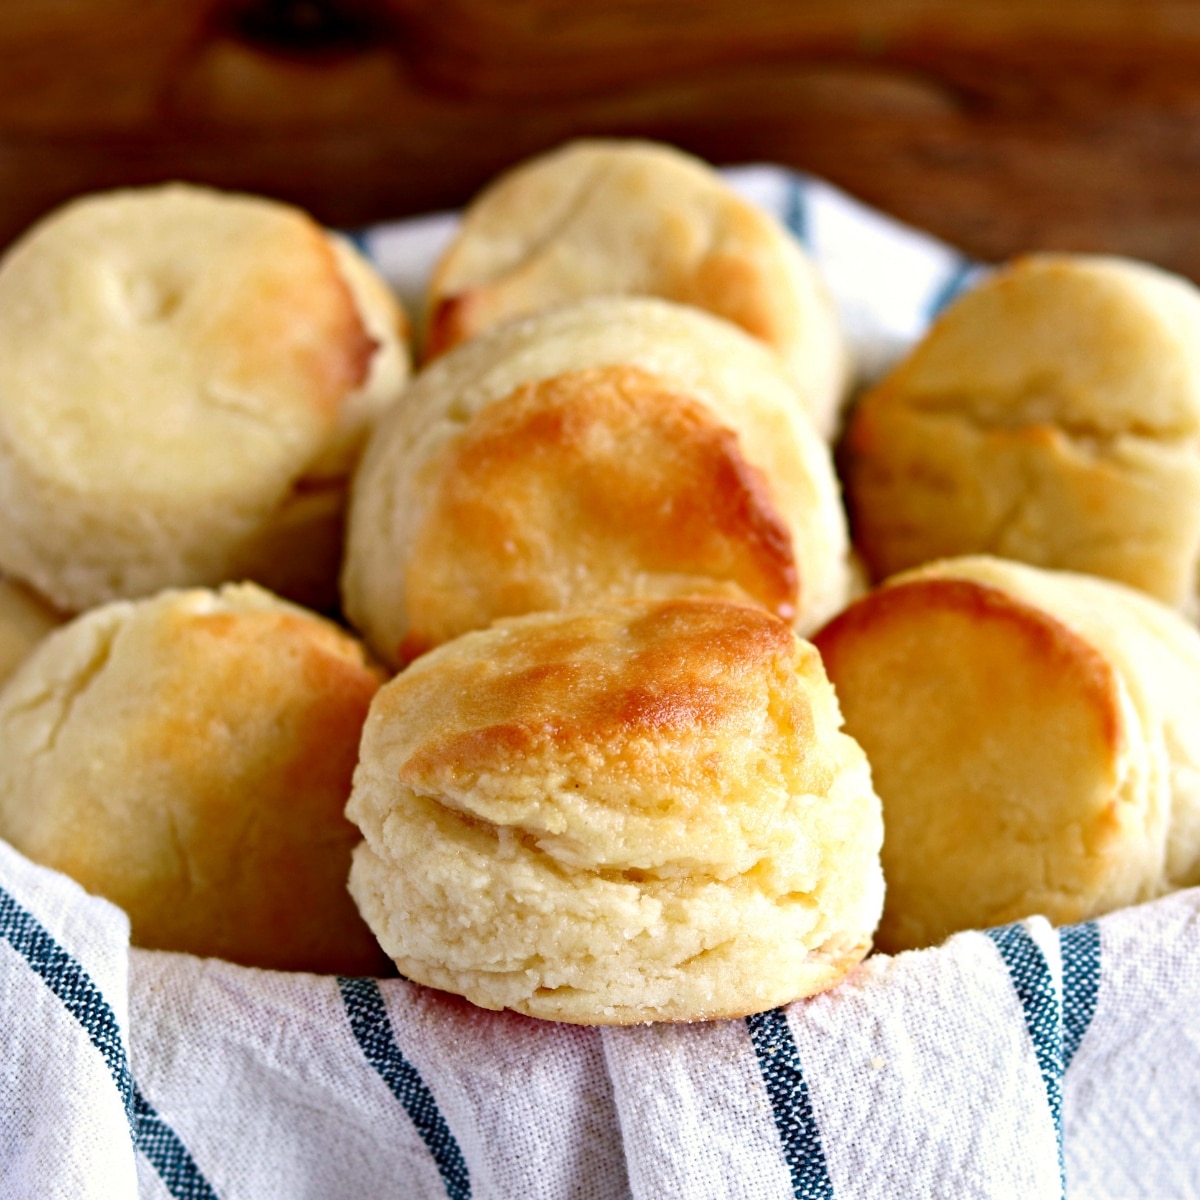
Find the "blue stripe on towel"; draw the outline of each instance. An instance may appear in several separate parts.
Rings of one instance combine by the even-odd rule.
[[[218,1200],[215,1191],[201,1172],[178,1136],[146,1100],[135,1084],[133,1090],[133,1106],[137,1123],[136,1145],[155,1169],[174,1200]]]
[[[380,1076],[406,1111],[434,1159],[449,1197],[453,1200],[470,1200],[471,1184],[464,1157],[431,1092],[416,1069],[407,1060],[396,1043],[378,984],[372,979],[340,977],[338,981],[347,1015],[354,1035],[367,1060]]]
[[[946,307],[969,287],[979,269],[979,264],[969,259],[960,258],[929,300],[926,310],[926,320],[931,323]]]
[[[6,891],[0,887],[0,936],[7,940],[80,1024],[102,1057],[116,1085],[129,1121],[133,1144],[155,1168],[174,1200],[217,1200],[216,1195],[179,1138],[143,1096],[133,1080],[116,1016],[106,999],[76,959],[60,946],[44,927]]]
[[[341,235],[353,245],[361,255],[369,261],[373,261],[368,228],[358,228],[356,229],[344,229],[339,231]]]
[[[819,1132],[803,1074],[797,1046],[783,1009],[776,1009],[746,1017],[751,1040],[770,1101],[792,1182],[795,1200],[832,1200],[834,1193]]]
[[[1065,1166],[1063,1150],[1062,1106],[1062,1081],[1064,1069],[1064,1037],[1063,1008],[1055,987],[1049,964],[1039,946],[1023,926],[1014,924],[986,931],[996,946],[1007,969],[1021,1005],[1042,1078],[1057,1137],[1060,1177],[1065,1195]]]
[[[805,246],[810,246],[811,231],[809,225],[807,198],[807,184],[803,177],[789,172],[787,201],[783,221],[788,230]]]
[[[1064,1070],[1069,1067],[1093,1018],[1099,997],[1101,962],[1100,928],[1094,921],[1081,924],[1062,928],[1059,932],[1063,967],[1063,1058]]]

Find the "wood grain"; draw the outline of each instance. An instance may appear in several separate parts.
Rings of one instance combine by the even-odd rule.
[[[263,192],[300,203],[331,224],[350,226],[462,203],[497,170],[573,135],[597,133],[662,137],[718,163],[774,160],[818,173],[868,201],[990,260],[1046,246],[1128,253],[1200,278],[1200,6],[1175,0],[1023,0],[800,3],[794,0],[627,0],[585,5],[556,0],[6,0],[0,10],[0,245],[48,208],[79,191],[181,177]]]

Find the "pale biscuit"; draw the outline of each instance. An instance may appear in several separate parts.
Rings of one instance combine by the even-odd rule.
[[[0,693],[0,835],[29,858],[59,870],[126,909],[135,946],[215,957],[264,968],[376,975],[388,966],[345,889],[357,832],[344,816],[363,720],[381,679],[356,641],[331,624],[249,585],[230,585],[219,591],[170,591],[146,600],[113,602],[81,616],[43,640]]]
[[[938,557],[983,553],[1116,579],[1185,610],[1194,607],[1200,550],[1200,292],[1188,282],[1148,266],[1113,258],[1040,254],[1025,258],[987,278],[950,307],[906,360],[862,399],[849,421],[843,468],[854,537],[876,579]]]
[[[366,837],[354,856],[350,888],[366,919],[405,977],[460,994],[481,1006],[567,1022],[601,1024],[730,1017],[755,1012],[830,987],[866,954],[882,902],[880,806],[860,747],[841,732],[837,702],[815,651],[782,622],[756,607],[708,598],[639,601],[507,620],[432,651],[379,690],[368,718],[348,813]]]
[[[847,729],[865,748],[884,807],[887,902],[877,941],[882,950],[899,950],[935,944],[954,930],[993,926],[1041,912],[1057,924],[1081,921],[1200,881],[1200,633],[1176,612],[1132,589],[1109,581],[983,557],[939,561],[896,577],[842,614],[815,637],[845,713]]]
[[[373,416],[395,398],[408,370],[396,305],[363,262],[301,212],[271,201],[176,185],[88,197],[64,207],[31,230],[0,263],[0,568],[28,582],[65,612],[161,589],[251,576],[309,604],[334,603],[346,480]]]
[[[434,355],[501,322],[557,304],[602,294],[650,295],[701,308],[736,324],[777,351],[785,360],[806,407],[825,436],[832,433],[848,380],[848,358],[834,306],[818,273],[796,239],[771,216],[740,197],[708,164],[672,148],[645,141],[583,140],[517,166],[493,182],[466,211],[460,230],[429,281],[427,354]]]
[[[794,401],[795,392],[775,357],[735,327],[697,310],[646,298],[597,298],[509,324],[474,339],[426,368],[376,429],[353,483],[343,581],[344,609],[379,657],[395,664],[499,617],[567,607],[605,597],[714,591],[750,597],[806,631],[839,609],[845,598],[848,577],[845,520],[828,449]]]

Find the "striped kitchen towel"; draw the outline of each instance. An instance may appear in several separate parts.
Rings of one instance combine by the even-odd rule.
[[[280,1200],[393,1197],[409,1200],[595,1200],[1053,1198],[1187,1200],[1200,1197],[1200,889],[1057,931],[1041,919],[952,938],[938,949],[869,959],[832,992],[740,1021],[602,1029],[558,1025],[486,1010],[401,980],[342,979],[249,970],[221,962],[130,949],[124,914],[0,844],[0,1192],[1,1200]],[[735,187],[785,220],[824,269],[849,332],[861,380],[878,376],[980,268],[933,240],[879,216],[822,183],[765,166],[728,172]],[[356,239],[412,304],[456,219],[445,215],[369,230]]]
[[[1054,931],[1041,918],[993,931],[957,935],[938,949],[870,959],[830,993],[740,1021],[603,1029],[563,1026],[483,1009],[401,980],[340,979],[259,971],[178,955],[129,950],[124,914],[0,844],[0,980],[4,1017],[0,1041],[0,1194],[8,1200],[170,1200],[402,1197],[406,1200],[655,1200],[727,1197],[754,1200],[1070,1197],[1170,1200],[1200,1196],[1200,890],[1194,889],[1090,923]]]

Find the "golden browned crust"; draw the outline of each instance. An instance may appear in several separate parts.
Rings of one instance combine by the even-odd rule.
[[[751,714],[752,697],[724,680],[728,672],[753,674],[794,653],[794,636],[786,625],[732,604],[687,599],[618,608],[630,652],[613,656],[612,666],[599,677],[601,656],[587,653],[590,642],[610,635],[615,623],[607,613],[590,620],[583,616],[526,626],[521,639],[495,643],[486,676],[472,676],[471,728],[444,736],[431,735],[400,769],[400,781],[422,791],[469,785],[463,772],[489,772],[540,752],[555,756],[642,737],[683,736],[696,729],[713,729],[743,721]],[[793,719],[801,736],[812,736],[812,716],[798,709]],[[398,695],[384,711],[400,717]],[[828,786],[828,780],[809,781],[809,787]]]
[[[335,428],[318,459],[310,465],[300,487],[319,482],[343,481],[352,471],[375,419],[397,400],[408,379],[411,366],[409,322],[399,300],[368,259],[345,237],[327,233],[327,240],[373,349],[366,373],[354,389],[343,396]]]
[[[354,641],[333,626],[245,584],[216,593],[182,592],[97,608],[51,636],[27,660],[0,700],[0,833],[25,855],[62,871],[126,909],[135,945],[216,957],[256,967],[372,975],[387,966],[344,887],[357,831],[343,816],[363,720],[381,679]]]
[[[777,511],[768,481],[744,457],[736,435],[703,406],[635,367],[613,366],[573,372],[524,385],[479,413],[444,453],[428,485],[431,490],[408,570],[408,606],[413,620],[399,656],[402,661],[499,616],[559,607],[568,595],[572,603],[651,589],[682,593],[734,587],[789,621],[797,610],[798,574],[789,531]]]
[[[1125,589],[1100,581],[984,559],[947,560],[893,581],[854,604],[815,637],[845,713],[847,730],[864,745],[883,804],[887,835],[882,859],[889,893],[876,942],[891,951],[933,944],[957,929],[986,927],[1040,912],[1057,923],[1083,920],[1164,891],[1172,802],[1164,722],[1143,703],[1144,681],[1131,677],[1128,647],[1144,637]]]
[[[429,315],[423,347],[426,362],[446,352],[481,331],[485,324],[481,319],[472,316],[472,309],[477,307],[478,291],[443,298],[435,304]]]
[[[1069,681],[1096,716],[1100,743],[1115,755],[1121,747],[1121,716],[1113,667],[1098,650],[1060,620],[1009,595],[997,587],[969,579],[950,577],[915,578],[877,590],[849,607],[813,637],[827,667],[836,675],[843,653],[852,653],[857,640],[886,635],[889,622],[923,621],[940,611],[958,614],[968,625],[1008,629],[1005,640],[1021,646],[1020,654],[1043,664],[1048,672]]]
[[[348,814],[363,830],[350,887],[369,923],[404,975],[493,1008],[507,1007],[549,1019],[598,1024],[740,1016],[828,987],[867,952],[880,905],[878,805],[861,751],[838,730],[840,714],[816,653],[777,618],[748,604],[696,597],[625,602],[506,620],[431,651],[379,691],[368,719]]]

